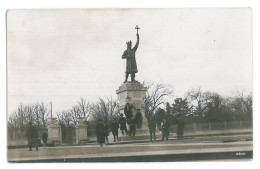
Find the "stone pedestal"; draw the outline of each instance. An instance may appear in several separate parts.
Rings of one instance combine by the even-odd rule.
[[[147,132],[148,128],[148,122],[145,116],[145,107],[144,100],[147,88],[142,85],[141,83],[137,82],[125,82],[127,83],[123,83],[116,92],[118,96],[119,103],[120,113],[124,114],[124,109],[127,103],[133,105],[132,114],[134,117],[136,113],[138,109],[139,109],[143,117],[141,129],[137,129],[137,134],[143,130],[143,131]]]
[[[50,144],[57,145],[61,145],[62,143],[62,134],[60,126],[56,124],[56,118],[52,118],[51,120],[51,124],[48,127],[48,138],[47,143]]]
[[[84,123],[82,118],[79,118],[79,122],[77,126],[76,127],[76,144],[83,144],[83,143],[88,141],[87,134],[87,125]]]

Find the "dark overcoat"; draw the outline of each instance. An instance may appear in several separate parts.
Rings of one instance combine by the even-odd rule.
[[[169,124],[166,120],[166,122],[163,122],[161,128],[162,126],[162,129],[163,135],[168,136],[169,136]]]
[[[178,135],[182,135],[184,132],[183,133],[184,125],[185,125],[183,121],[179,121],[177,124],[177,133]]]
[[[156,127],[156,123],[155,120],[150,120],[148,124],[148,125],[150,132],[155,132]]]
[[[119,124],[117,122],[113,122],[111,125],[112,134],[114,135],[118,135]]]
[[[97,142],[100,143],[105,143],[105,129],[104,124],[99,122],[96,126],[96,130]]]
[[[109,136],[109,128],[108,124],[105,124],[104,127],[104,132],[105,136]]]
[[[135,117],[137,122],[142,122],[143,117],[140,111],[137,112]]]
[[[122,117],[119,118],[120,130],[126,130],[127,129],[126,126],[126,118]]]
[[[132,111],[131,111],[133,106],[131,105],[126,105],[124,109],[124,113],[126,117],[127,121],[129,121],[131,119],[132,115]]]
[[[39,138],[38,132],[36,128],[37,127],[35,127],[31,125],[30,127],[29,125],[26,131],[26,135],[28,139],[28,142],[33,143],[38,141],[38,136]]]

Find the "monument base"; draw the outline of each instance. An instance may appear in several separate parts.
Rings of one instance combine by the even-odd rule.
[[[132,117],[135,117],[137,111],[140,111],[142,115],[142,125],[141,129],[144,130],[148,130],[148,122],[145,115],[145,107],[144,100],[147,88],[143,86],[140,82],[134,81],[136,82],[127,82],[122,84],[116,92],[118,96],[120,113],[124,114],[125,113],[124,110],[127,104],[129,104],[133,106],[132,110],[131,108]],[[128,129],[130,129],[129,125],[128,124]]]
[[[147,89],[146,87],[145,87],[140,83],[136,81],[134,82],[127,82],[122,84],[116,92],[118,96],[120,113],[124,115],[125,115],[125,111],[126,105],[131,105],[131,115],[132,119],[135,118],[138,111],[140,112],[142,117],[142,121],[141,128],[136,128],[135,135],[136,136],[130,136],[130,126],[128,123],[127,126],[128,134],[123,135],[120,130],[119,133],[119,141],[129,141],[149,139],[150,135],[148,127],[148,123],[147,119],[145,115],[145,107],[144,100]]]

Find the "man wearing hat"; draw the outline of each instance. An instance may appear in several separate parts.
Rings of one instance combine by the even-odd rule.
[[[101,119],[99,119],[97,124],[96,127],[96,131],[97,141],[101,148],[103,145],[104,142],[105,144],[105,127]]]
[[[28,128],[26,130],[26,134],[28,141],[29,152],[30,151],[32,151],[32,146],[35,145],[36,149],[37,152],[38,150],[38,139],[39,135],[38,137],[38,132],[36,128],[36,127],[33,126],[31,120],[28,124]]]
[[[154,141],[156,141],[155,130],[156,132],[156,122],[154,117],[152,116],[151,115],[149,122],[148,121],[148,126],[150,134],[150,141],[152,141],[152,134],[154,137]]]
[[[124,131],[125,131],[127,135],[126,119],[127,118],[123,117],[123,115],[121,112],[119,120],[120,128],[121,131],[124,136]]]

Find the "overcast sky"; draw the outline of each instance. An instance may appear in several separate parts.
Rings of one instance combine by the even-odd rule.
[[[15,110],[20,103],[28,104],[42,101],[46,103],[53,102],[53,112],[71,108],[79,98],[83,97],[90,101],[95,101],[100,97],[110,97],[117,98],[116,91],[124,80],[126,61],[121,58],[126,46],[126,41],[136,42],[136,33],[135,26],[139,25],[140,43],[136,55],[137,65],[139,72],[135,75],[138,81],[147,81],[164,84],[173,89],[176,97],[182,96],[189,90],[200,86],[204,92],[208,90],[225,95],[232,95],[235,90],[241,90],[252,91],[252,14],[250,8],[188,8],[184,9],[98,9],[50,10],[12,10],[7,12],[7,37],[8,69],[8,108],[9,113]]]

